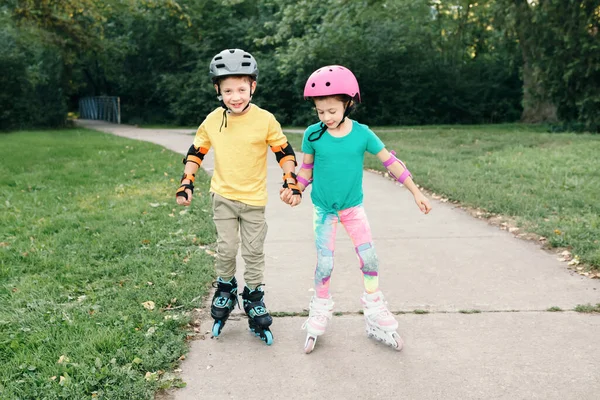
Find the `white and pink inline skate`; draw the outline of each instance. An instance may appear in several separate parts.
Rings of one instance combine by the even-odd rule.
[[[381,290],[370,294],[364,293],[361,299],[366,325],[366,331],[368,336],[385,343],[398,351],[402,349],[403,345],[403,341],[396,331],[398,327],[398,323],[387,307]]]
[[[307,330],[307,336],[304,349],[306,354],[308,354],[312,352],[316,344],[317,339],[320,335],[324,334],[328,323],[331,318],[334,304],[333,300],[330,298],[324,299],[313,296],[310,303],[309,316],[301,328]]]

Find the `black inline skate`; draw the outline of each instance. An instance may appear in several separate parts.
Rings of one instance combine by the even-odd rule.
[[[269,314],[267,309],[263,301],[264,293],[260,286],[253,290],[251,290],[246,286],[244,289],[242,296],[244,309],[248,317],[249,327],[251,331],[268,345],[273,344],[273,336],[269,328],[272,323],[272,318]]]
[[[230,282],[223,281],[220,277],[216,282],[213,282],[213,287],[217,289],[215,292],[212,302],[211,309],[211,316],[214,320],[212,331],[213,337],[218,337],[230,314],[238,303],[237,290],[237,282],[234,276]]]

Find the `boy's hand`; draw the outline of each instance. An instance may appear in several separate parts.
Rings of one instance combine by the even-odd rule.
[[[280,191],[280,199],[287,204],[288,204],[293,207],[301,203],[301,200],[302,196],[300,195],[294,195],[292,189],[288,188],[281,188]]]
[[[179,205],[188,206],[191,204],[192,199],[192,195],[194,188],[193,184],[190,182],[191,183],[186,183],[181,185],[178,189],[176,193],[176,200]]]
[[[431,210],[432,208],[430,204],[428,199],[422,194],[419,192],[414,195],[414,197],[415,201],[420,210],[425,214],[428,214]]]

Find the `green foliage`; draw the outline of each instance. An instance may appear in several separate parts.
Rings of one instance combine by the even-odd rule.
[[[538,95],[540,104],[557,105],[560,119],[567,128],[598,129],[599,75],[598,9],[593,0],[566,3],[556,0],[530,4],[523,0],[442,1],[374,0],[365,1],[333,0],[326,2],[315,0],[148,0],[120,1],[66,0],[60,2],[29,0],[10,0],[3,8],[4,16],[18,23],[19,30],[29,32],[27,44],[12,50],[13,46],[0,50],[0,63],[7,72],[10,91],[4,96],[17,99],[2,120],[22,121],[27,100],[32,98],[23,87],[37,87],[28,72],[42,63],[51,77],[52,87],[43,93],[60,98],[58,110],[75,109],[81,95],[120,95],[124,122],[196,125],[218,104],[207,73],[210,58],[222,49],[238,47],[252,52],[258,60],[260,72],[255,102],[275,113],[282,124],[305,125],[315,120],[311,105],[302,98],[303,84],[310,73],[324,64],[343,64],[353,70],[359,79],[363,101],[355,117],[370,125],[452,123],[480,123],[514,121],[521,115],[524,92],[525,113],[531,113],[530,99]],[[47,55],[23,50],[37,48],[49,49]],[[10,23],[2,35],[15,37]],[[36,119],[31,123],[43,125],[50,122]],[[47,106],[46,100],[29,108]],[[47,109],[36,112],[48,116]]]
[[[507,8],[501,12],[508,15],[503,22],[507,29],[511,27],[517,32],[525,60],[523,72],[526,108],[531,107],[526,103],[545,102],[555,109],[559,122],[556,130],[567,131],[571,130],[600,132],[600,6],[596,0],[571,1],[553,0],[534,2],[523,0],[497,0]]]
[[[35,33],[30,30],[17,28],[5,17],[0,14],[0,42],[4,45],[0,46],[0,103],[0,131],[4,130],[37,126],[59,126],[64,124],[67,111],[66,100],[63,91],[62,82],[64,69],[62,59],[57,55],[54,47],[37,41]]]

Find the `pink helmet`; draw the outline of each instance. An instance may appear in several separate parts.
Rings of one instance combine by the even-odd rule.
[[[350,70],[340,65],[330,65],[320,68],[312,73],[305,84],[304,93],[304,98],[341,94],[345,94],[360,101],[360,95],[359,86],[356,78]]]

